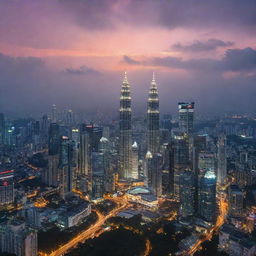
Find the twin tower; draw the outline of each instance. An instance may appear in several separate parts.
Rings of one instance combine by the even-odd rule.
[[[133,174],[132,165],[132,131],[131,116],[132,112],[131,107],[131,102],[130,85],[128,81],[126,71],[124,77],[121,89],[120,102],[120,122],[119,161],[119,179],[131,179],[137,176]],[[153,72],[153,77],[150,88],[149,93],[147,109],[147,152],[150,152],[151,154],[158,153],[160,145],[159,140],[159,100],[157,86]]]

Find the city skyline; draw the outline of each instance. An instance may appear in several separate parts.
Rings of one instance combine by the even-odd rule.
[[[179,1],[138,1],[126,0],[121,2],[113,0],[99,1],[57,1],[28,1],[24,4],[17,1],[1,1],[0,6],[0,78],[0,109],[13,116],[37,116],[47,111],[53,103],[61,108],[68,107],[75,111],[92,113],[96,110],[108,114],[112,114],[118,112],[118,89],[123,72],[127,70],[132,87],[134,110],[140,114],[145,112],[148,85],[153,70],[156,74],[161,102],[161,112],[176,113],[176,104],[180,101],[196,101],[199,113],[217,114],[221,112],[251,112],[256,106],[254,102],[256,74],[255,16],[256,4],[253,0],[241,1],[201,1],[195,5],[193,0],[183,4]]]

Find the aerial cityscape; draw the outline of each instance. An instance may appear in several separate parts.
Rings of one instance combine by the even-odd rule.
[[[256,2],[252,0],[183,0],[62,0],[0,0],[0,256],[190,256],[256,256],[256,27]]]

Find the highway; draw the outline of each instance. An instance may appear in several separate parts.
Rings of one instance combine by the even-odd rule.
[[[220,213],[217,219],[216,223],[207,233],[204,238],[200,239],[195,243],[193,247],[191,247],[189,251],[182,255],[193,255],[200,247],[203,242],[207,240],[211,240],[212,237],[214,232],[218,230],[224,223],[226,214],[227,214],[228,209],[228,205],[224,198],[220,198],[219,201],[219,205]]]
[[[129,202],[125,196],[121,196],[123,197],[112,198],[111,200],[115,201],[117,203],[117,207],[111,211],[108,215],[104,216],[100,212],[96,211],[98,218],[97,222],[94,224],[89,228],[79,234],[68,242],[49,254],[43,253],[42,252],[38,255],[45,256],[59,256],[63,255],[69,251],[71,249],[77,246],[77,244],[85,241],[91,238],[98,236],[104,232],[104,230],[102,227],[106,220],[114,216],[119,212],[123,210],[129,206]]]

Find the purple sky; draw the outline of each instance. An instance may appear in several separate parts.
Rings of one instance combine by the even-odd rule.
[[[123,72],[127,71],[132,91],[134,113],[145,113],[148,90],[153,70],[155,74],[159,89],[161,113],[177,113],[177,101],[186,100],[194,100],[198,112],[215,114],[227,112],[256,112],[256,0],[183,0],[35,0],[1,0],[0,7],[0,112],[16,116],[37,115],[48,111],[53,102],[60,108],[71,108],[76,111],[114,113],[118,110],[119,96]]]

